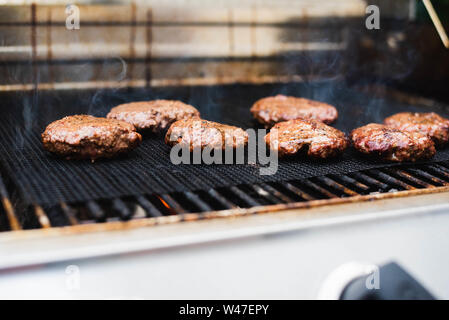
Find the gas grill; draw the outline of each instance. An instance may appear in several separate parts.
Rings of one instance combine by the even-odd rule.
[[[189,99],[206,104],[204,113],[224,122],[230,119],[223,105],[241,105],[245,108],[253,96],[271,95],[277,90],[290,92],[298,87],[310,93],[324,88],[325,98],[336,96],[333,83],[343,84],[353,92],[384,101],[387,108],[400,104],[408,108],[448,113],[449,105],[433,98],[444,98],[444,88],[411,93],[419,85],[435,79],[443,84],[448,75],[440,71],[423,71],[423,63],[434,52],[424,51],[416,44],[426,36],[433,49],[440,41],[431,26],[412,22],[416,17],[415,1],[398,1],[394,6],[385,1],[376,1],[383,13],[381,31],[364,30],[365,1],[347,0],[338,5],[317,1],[269,1],[263,6],[254,1],[232,1],[224,7],[197,0],[187,4],[181,0],[168,6],[155,1],[119,1],[112,5],[92,5],[87,1],[77,6],[64,7],[59,0],[45,5],[36,3],[0,6],[0,92],[2,99],[17,108],[24,107],[21,117],[33,123],[39,101],[60,101],[66,107],[41,109],[61,116],[72,113],[77,103],[88,103],[87,112],[102,114],[114,102],[160,94],[172,97],[181,92]],[[400,218],[404,223],[421,215],[437,215],[449,211],[449,159],[443,158],[416,164],[376,165],[366,169],[312,175],[305,178],[289,178],[217,184],[212,187],[162,192],[121,193],[113,197],[94,197],[81,201],[59,200],[49,203],[30,196],[9,166],[0,167],[0,193],[2,200],[0,215],[0,264],[0,288],[4,277],[20,278],[23,267],[42,266],[36,276],[56,266],[81,265],[86,261],[98,261],[107,270],[107,257],[116,257],[125,264],[128,259],[134,259],[131,265],[136,267],[135,254],[147,256],[173,252],[167,249],[191,251],[203,246],[219,250],[221,246],[265,235],[287,235],[300,230],[325,230],[329,227],[353,229],[359,223],[378,223],[380,229],[385,224]],[[314,288],[299,297],[309,297],[316,292],[316,284],[336,265],[332,263],[329,268],[323,268]],[[80,30],[66,26],[68,16],[79,13]],[[405,69],[417,56],[419,76]],[[5,290],[0,289],[0,297],[6,297],[14,284],[3,281]],[[50,289],[44,297],[65,296],[59,289]],[[447,51],[437,56],[435,63],[447,63]],[[199,93],[221,92],[213,97],[195,97]],[[435,289],[439,295],[449,296],[449,292],[440,286]],[[246,98],[223,93],[249,92]],[[377,120],[380,110],[366,110]],[[119,179],[126,175],[116,171],[111,179]],[[141,290],[135,296],[156,297]],[[87,293],[72,296],[72,290],[68,297],[90,297]],[[425,278],[423,269],[413,270]],[[109,184],[112,180],[105,179],[98,183]],[[40,187],[30,182],[33,190]],[[435,287],[436,280],[427,280]],[[40,296],[32,291],[30,297]],[[8,150],[1,156],[7,158]],[[266,292],[261,297],[270,297]]]

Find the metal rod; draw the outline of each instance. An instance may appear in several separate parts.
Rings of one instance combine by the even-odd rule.
[[[292,183],[286,182],[287,183],[283,184],[287,189],[300,197],[305,200],[308,201],[316,200],[316,197],[314,197],[309,194],[298,187],[291,184]]]
[[[285,203],[294,202],[294,200],[289,197],[281,192],[270,185],[266,183],[261,183],[260,186],[281,200]]]
[[[348,184],[355,186],[360,189],[364,191],[367,191],[371,188],[365,184],[358,181],[346,175],[331,175],[332,178],[338,180],[342,181],[343,183]]]
[[[376,178],[379,178],[389,183],[389,184],[393,184],[397,186],[401,187],[407,190],[409,190],[416,189],[416,188],[400,180],[396,179],[396,178],[377,169],[372,169],[367,172],[376,176]]]
[[[91,200],[87,202],[87,207],[89,211],[96,221],[104,221],[106,218],[106,216],[104,212],[98,203],[92,200]]]
[[[10,200],[9,199],[9,195],[5,185],[4,184],[3,180],[0,175],[0,195],[2,199],[2,203],[6,213],[9,223],[11,230],[20,230],[22,229],[20,224],[15,214],[15,212],[12,205]]]
[[[418,168],[407,168],[406,170],[411,172],[415,175],[420,176],[429,180],[433,182],[438,185],[449,185],[449,183],[440,179],[440,178],[434,176],[429,173],[422,170]]]
[[[202,211],[212,211],[212,208],[204,201],[197,195],[189,191],[183,193],[187,199],[193,203]]]
[[[390,174],[395,175],[396,175],[401,178],[417,185],[428,188],[434,188],[435,186],[428,183],[418,178],[403,170],[399,169],[388,169],[388,168],[384,170],[387,170]]]
[[[424,5],[438,33],[443,44],[446,48],[449,48],[449,39],[439,18],[430,0],[423,0]]]
[[[118,213],[119,211],[120,216],[123,220],[127,220],[131,219],[134,213],[133,211],[129,209],[127,205],[121,199],[117,198],[112,200],[112,206]]]
[[[150,74],[148,82],[144,79],[140,79],[125,81],[108,81],[104,80],[76,82],[61,82],[47,83],[41,82],[37,84],[38,91],[49,90],[84,90],[93,89],[141,88],[146,86],[155,87],[184,86],[212,85],[225,84],[232,84],[237,81],[252,84],[279,83],[302,82],[307,78],[296,75],[277,76],[267,75],[258,77],[250,76],[240,77],[236,78],[231,76],[227,77],[201,77],[177,79],[176,78],[162,79],[153,79]],[[31,83],[16,83],[14,84],[4,84],[0,85],[0,92],[15,91],[30,91],[35,89],[35,84]]]
[[[430,165],[426,165],[426,169],[427,168],[436,173],[448,179],[449,179],[449,171],[445,168],[437,164],[434,164]]]
[[[369,171],[371,172],[372,170],[372,173],[385,180],[392,184],[399,186],[407,190],[417,189],[414,186],[404,181],[399,178],[397,178],[391,174],[387,171],[387,168],[382,168],[380,169],[373,169]]]
[[[22,229],[20,223],[19,223],[14,211],[14,210],[9,199],[10,198],[2,197],[2,203],[4,208],[7,215],[7,216],[11,230],[16,231],[16,230],[20,230]]]
[[[260,206],[261,204],[259,203],[244,192],[237,187],[235,186],[234,186],[230,188],[231,191],[250,206]]]
[[[281,201],[259,185],[250,185],[250,186],[257,194],[266,199],[270,202],[275,204],[280,203],[281,203]]]
[[[153,26],[153,13],[151,8],[149,8],[146,12],[146,16],[145,27],[146,25],[145,42],[146,46],[145,53],[145,87],[151,87],[152,83],[152,76],[151,63],[152,57],[153,29],[152,24]]]
[[[316,191],[327,198],[338,198],[338,196],[326,189],[309,180],[305,179],[307,180],[302,180],[301,183],[302,184]]]
[[[331,188],[335,189],[347,195],[352,196],[359,195],[358,193],[344,186],[332,179],[324,176],[322,177],[318,177],[316,178],[317,180]]]
[[[167,194],[163,194],[158,197],[159,199],[166,208],[173,213],[182,214],[186,212],[186,210],[174,199],[169,195]]]
[[[369,176],[364,173],[360,172],[354,172],[350,174],[352,175],[357,179],[374,186],[382,190],[386,190],[391,188],[386,184],[374,178]]]
[[[60,206],[62,210],[66,216],[68,220],[71,225],[77,225],[78,223],[78,221],[75,215],[73,208],[72,208],[64,202],[62,202],[61,201]]]
[[[215,200],[225,207],[226,209],[237,208],[238,206],[228,200],[218,192],[214,189],[209,189],[207,192],[209,196],[210,196]]]
[[[162,216],[162,214],[147,198],[143,196],[140,196],[136,198],[138,203],[143,208],[147,215],[147,216],[154,217],[158,217]]]
[[[442,162],[437,165],[442,166],[440,167],[444,168],[444,170],[449,172],[449,161],[447,162]]]
[[[51,228],[51,224],[49,219],[42,207],[38,205],[35,205],[34,207],[34,211],[39,223],[40,224],[42,228]]]

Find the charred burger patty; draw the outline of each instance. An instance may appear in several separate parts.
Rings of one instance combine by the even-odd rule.
[[[68,159],[88,159],[109,158],[130,151],[140,144],[142,137],[131,124],[118,120],[94,117],[89,115],[74,115],[55,121],[48,125],[42,135],[42,140],[44,148],[48,151]]]
[[[199,119],[184,119],[175,122],[171,125],[165,137],[166,144],[173,146],[177,144],[181,144],[189,147],[190,151],[197,148],[203,149],[207,147],[214,149],[236,148],[243,147],[248,143],[248,135],[244,130],[238,127],[232,126],[210,121]]]
[[[256,119],[267,127],[270,127],[276,123],[296,119],[312,119],[321,121],[328,124],[333,122],[337,119],[338,115],[337,109],[333,106],[325,103],[304,98],[300,98],[281,95],[277,95],[272,97],[267,97],[259,100],[251,107],[250,111]]]
[[[277,123],[265,137],[265,141],[269,145],[271,149],[277,149],[280,156],[293,155],[301,151],[307,151],[307,155],[311,157],[324,159],[336,156],[344,151],[347,147],[349,143],[344,133],[319,121],[313,120],[305,120],[298,119]]]
[[[120,105],[115,107],[108,113],[107,118],[122,120],[132,124],[139,130],[149,130],[156,132],[162,131],[172,123],[178,120],[189,118],[197,118],[201,115],[198,110],[192,106],[179,101],[171,100],[154,100],[152,101],[134,102]]]
[[[449,140],[449,119],[444,118],[435,113],[417,113],[403,112],[391,116],[385,119],[384,123],[390,127],[409,132],[418,132],[429,135],[435,143],[435,144],[440,145],[446,144]]]
[[[360,152],[370,155],[374,155],[383,159],[396,162],[424,160],[433,157],[436,152],[434,142],[425,134],[418,132],[411,132],[403,131],[380,124],[376,124],[372,123],[356,129],[352,131],[350,137],[355,148]]]

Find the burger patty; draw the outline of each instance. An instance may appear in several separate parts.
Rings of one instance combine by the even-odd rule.
[[[265,137],[265,141],[270,148],[278,151],[279,156],[293,155],[301,151],[307,151],[307,155],[310,157],[324,159],[336,156],[342,153],[347,147],[349,143],[344,133],[319,121],[313,120],[306,120],[296,119],[283,122],[277,123]]]
[[[120,105],[115,107],[107,114],[107,118],[111,118],[125,121],[134,125],[139,130],[149,130],[153,132],[158,132],[163,130],[172,123],[178,120],[190,118],[200,118],[200,113],[196,108],[180,101],[170,100],[155,100],[151,101],[135,102]]]
[[[350,136],[354,146],[359,152],[370,155],[374,155],[383,159],[396,162],[409,161],[414,161],[428,159],[434,156],[436,152],[434,142],[425,134],[418,132],[411,132],[403,131],[380,124],[372,123],[356,129],[352,131]]]
[[[109,158],[129,151],[137,147],[142,140],[141,134],[137,133],[133,125],[126,122],[112,119],[100,118],[87,115],[73,115],[50,123],[42,134],[43,147],[48,151],[68,159],[88,159]]]
[[[384,123],[390,127],[409,132],[418,132],[429,135],[435,143],[437,145],[443,145],[449,141],[449,119],[444,118],[435,113],[417,113],[403,112],[391,116],[385,119]]]
[[[179,144],[185,146],[189,146],[189,150],[192,151],[197,148],[203,149],[207,147],[214,149],[224,149],[228,147],[236,148],[243,147],[248,143],[248,134],[242,129],[238,127],[222,124],[215,122],[199,119],[184,119],[174,122],[169,128],[165,137],[166,144],[173,146]]]
[[[312,119],[321,121],[328,124],[334,122],[338,117],[337,109],[333,106],[325,103],[303,98],[292,97],[281,95],[275,95],[277,96],[263,98],[254,103],[250,110],[254,117],[261,123],[268,127],[270,127],[276,123],[296,119]]]

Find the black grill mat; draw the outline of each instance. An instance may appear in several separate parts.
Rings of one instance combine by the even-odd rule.
[[[91,161],[69,161],[53,157],[41,148],[40,134],[48,123],[67,115],[87,113],[103,117],[113,105],[124,102],[160,98],[179,99],[197,106],[204,118],[247,128],[258,126],[252,118],[249,109],[253,102],[262,97],[279,93],[307,97],[334,104],[338,108],[340,116],[335,126],[347,133],[352,129],[370,122],[381,122],[384,117],[400,111],[435,111],[447,117],[449,111],[441,107],[432,108],[406,105],[384,99],[374,98],[334,82],[279,84],[256,86],[243,85],[125,90],[71,91],[58,91],[6,94],[1,95],[4,120],[0,130],[1,163],[3,172],[15,186],[26,203],[37,203],[43,205],[53,205],[61,201],[74,202],[145,194],[164,193],[232,186],[240,184],[301,179],[330,174],[340,174],[394,165],[359,156],[352,148],[340,158],[324,162],[311,161],[301,158],[280,161],[276,175],[259,175],[259,165],[172,165],[169,156],[170,148],[163,143],[163,137],[145,134],[143,144],[129,155],[116,159]],[[449,148],[439,150],[432,162],[449,160]]]

